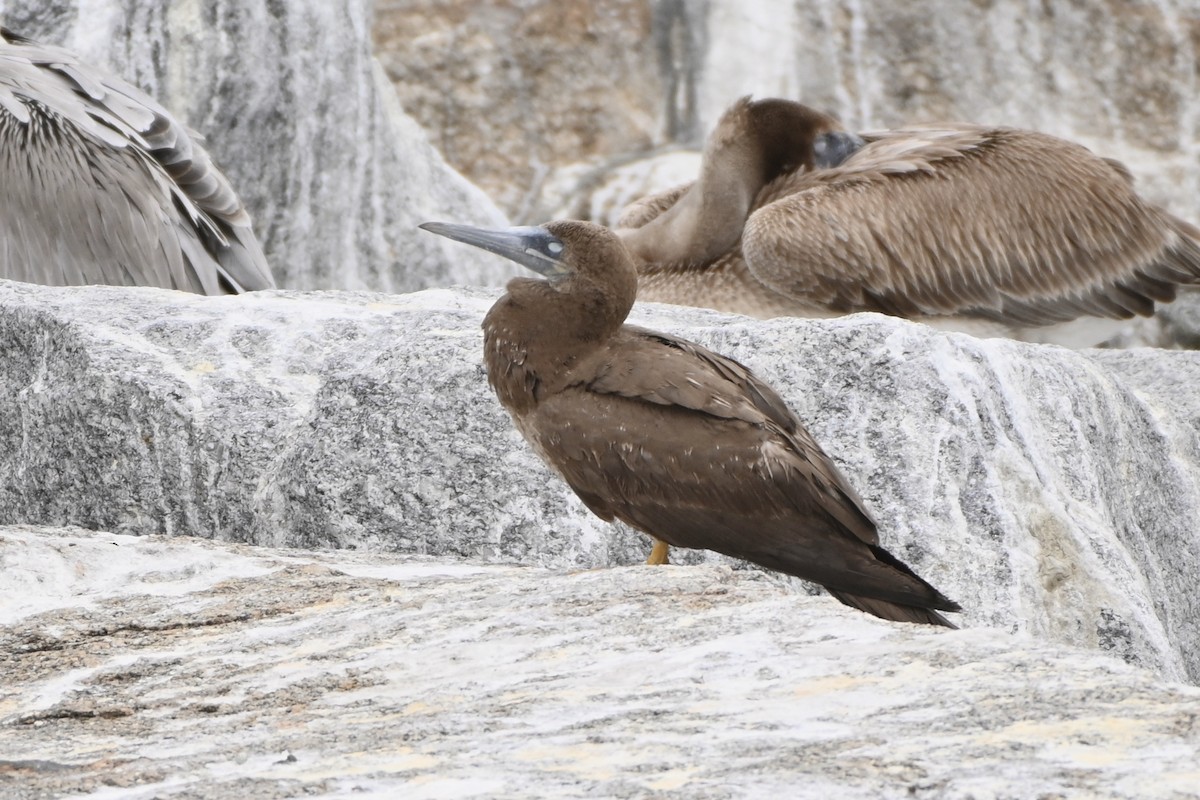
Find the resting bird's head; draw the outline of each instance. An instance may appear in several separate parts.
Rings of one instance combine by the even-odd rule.
[[[707,153],[713,153],[726,148],[746,148],[746,159],[760,170],[760,181],[768,181],[779,175],[803,168],[814,169],[838,166],[864,144],[862,138],[845,130],[835,118],[797,102],[779,98],[769,98],[755,101],[747,97],[732,105],[722,117],[710,138]]]

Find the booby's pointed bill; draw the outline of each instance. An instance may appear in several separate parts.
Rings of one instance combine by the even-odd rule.
[[[453,223],[427,222],[419,225],[421,229],[492,252],[514,261],[552,280],[562,278],[572,273],[571,267],[560,259],[566,248],[564,243],[545,228],[537,226],[525,226],[500,229],[488,229]]]

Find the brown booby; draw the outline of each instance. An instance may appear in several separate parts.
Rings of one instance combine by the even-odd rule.
[[[821,584],[843,603],[886,619],[952,626],[938,611],[958,611],[958,607],[880,545],[876,525],[855,491],[776,393],[741,364],[683,339],[624,324],[637,294],[637,271],[632,257],[612,230],[586,222],[560,221],[537,227],[490,230],[455,224],[425,223],[423,229],[500,254],[547,277],[514,279],[484,319],[485,362],[490,385],[524,437],[599,518],[619,520],[656,538],[655,556],[662,561],[667,545],[716,551]]]
[[[0,278],[52,285],[102,284],[155,286],[215,295],[274,287],[273,279],[243,203],[197,139],[161,105],[130,84],[84,62],[62,47],[40,44],[0,27]]]
[[[862,134],[860,148],[823,162],[807,149],[822,143],[836,123],[795,102],[742,100],[726,111],[706,145],[700,175],[696,182],[634,202],[618,223],[618,233],[640,262],[639,299],[710,307],[758,316],[829,316],[870,310],[975,332],[1036,340],[1052,339],[1066,322],[1085,336],[1092,327],[1103,341],[1116,323],[1084,325],[1084,320],[1123,320],[1152,314],[1156,303],[1173,301],[1178,284],[1200,284],[1200,230],[1140,198],[1125,167],[1073,142],[1028,130],[955,124]],[[781,136],[779,120],[788,107],[794,129]]]

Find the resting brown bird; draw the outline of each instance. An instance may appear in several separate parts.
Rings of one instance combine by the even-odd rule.
[[[1156,303],[1174,300],[1178,284],[1200,284],[1200,230],[1140,198],[1125,167],[1068,141],[1033,131],[959,124],[861,134],[862,147],[821,161],[812,151],[837,123],[795,102],[742,100],[726,111],[706,145],[700,175],[696,182],[634,202],[618,223],[618,233],[640,262],[639,299],[710,307],[758,316],[828,316],[870,310],[976,333],[1082,345],[1098,343],[1120,329],[1122,320],[1153,314]],[[779,120],[788,108],[792,127],[784,138]]]
[[[547,277],[514,279],[483,321],[488,381],[524,437],[596,515],[607,521],[618,519],[668,545],[713,550],[824,585],[839,601],[886,619],[954,626],[936,611],[956,611],[960,608],[879,545],[877,527],[854,490],[779,397],[744,366],[683,339],[623,324],[637,293],[637,270],[627,250],[610,230],[587,222],[557,221],[545,226],[490,230],[446,223],[425,223],[423,229],[503,255]]]

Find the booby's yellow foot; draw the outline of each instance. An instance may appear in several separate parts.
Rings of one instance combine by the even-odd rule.
[[[665,542],[656,539],[651,552],[646,562],[647,565],[665,565],[669,564],[669,545]]]

